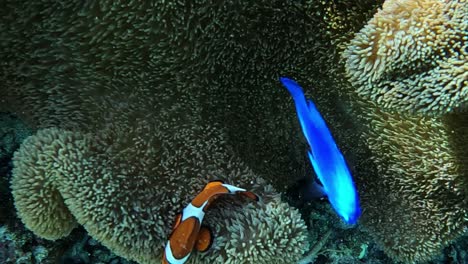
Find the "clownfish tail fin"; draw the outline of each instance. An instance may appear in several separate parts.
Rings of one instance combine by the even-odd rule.
[[[240,192],[240,194],[244,196],[257,202],[260,201],[260,197],[254,193],[249,191],[243,191],[245,192]]]

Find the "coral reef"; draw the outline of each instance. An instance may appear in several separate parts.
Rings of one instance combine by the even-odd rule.
[[[27,137],[32,133],[31,129],[26,126],[23,122],[19,122],[18,118],[12,114],[4,113],[0,113],[0,163],[3,159],[7,159],[12,156],[14,152],[24,140]]]
[[[309,216],[310,238],[313,245],[307,255],[297,264],[322,263],[363,263],[386,264],[396,263],[395,261],[386,256],[367,231],[359,226],[350,226],[343,222],[336,214],[327,202],[323,201],[321,202],[312,202],[303,207],[301,213]]]
[[[468,245],[468,235],[465,235],[456,241],[444,250],[445,252],[445,256],[437,259],[433,262],[437,264],[442,263],[449,263],[460,264],[467,263],[468,261],[468,251],[467,253]]]
[[[466,163],[467,152],[460,160],[455,151],[464,147],[451,145],[450,137],[451,133],[466,133],[466,129],[458,128],[465,132],[454,132],[446,126],[443,119],[432,117],[410,116],[386,112],[370,102],[364,102],[361,111],[366,124],[370,127],[365,134],[366,143],[370,150],[373,162],[378,165],[375,174],[367,178],[366,187],[361,196],[362,202],[365,206],[367,213],[362,216],[362,222],[391,257],[407,262],[424,261],[430,260],[434,255],[440,254],[442,248],[466,231],[467,203],[468,170],[459,164]],[[386,208],[383,214],[381,208]]]
[[[64,248],[60,253],[55,262],[57,263],[64,264],[74,263],[77,264],[107,263],[116,264],[134,264],[135,262],[126,260],[126,259],[119,257],[104,247],[97,241],[90,237],[83,230],[79,230],[72,236],[71,240],[75,241],[74,243],[69,245],[68,248]]]
[[[275,82],[280,73],[307,76],[301,70],[319,66],[310,66],[307,59],[319,50],[326,52],[316,39],[307,36],[302,32],[314,32],[315,18],[311,17],[303,3],[288,1],[257,1],[253,3],[239,3],[235,1],[200,1],[196,3],[174,3],[148,0],[143,6],[135,2],[117,3],[110,1],[90,4],[67,1],[60,4],[48,3],[21,4],[13,1],[5,5],[1,38],[6,41],[1,44],[0,55],[5,58],[1,93],[6,93],[8,99],[5,106],[38,127],[58,127],[68,129],[96,130],[103,123],[117,122],[112,117],[114,111],[125,116],[127,107],[140,107],[141,111],[130,111],[134,114],[163,113],[168,106],[163,97],[186,97],[187,106],[197,101],[203,106],[203,115],[209,123],[218,123],[227,128],[227,138],[238,154],[255,172],[270,180],[279,189],[291,183],[303,173],[304,155],[293,144],[301,144],[299,138],[287,129],[292,126],[294,119],[276,118],[270,113],[291,110],[282,96],[283,92]],[[278,127],[286,128],[278,133]]]
[[[415,112],[431,115],[451,112],[458,108],[462,109],[466,107],[468,100],[468,23],[468,2],[464,0],[449,1],[435,0],[386,0],[383,6],[350,43],[344,54],[346,61],[346,71],[351,81],[356,88],[358,93],[378,103],[382,106],[404,112]]]
[[[56,129],[46,129],[27,139],[15,156],[12,186],[16,207],[25,225],[38,235],[47,238],[56,238],[67,235],[76,222],[84,226],[90,235],[119,255],[145,263],[151,263],[160,259],[170,224],[181,205],[193,196],[208,180],[221,179],[261,193],[264,203],[246,208],[240,205],[224,204],[214,221],[208,213],[207,219],[216,228],[214,250],[200,257],[196,263],[211,263],[213,259],[227,263],[258,261],[261,253],[263,263],[278,263],[299,258],[306,247],[305,225],[299,214],[278,198],[273,198],[275,191],[240,162],[229,156],[222,139],[213,128],[200,128],[193,124],[163,131],[163,124],[157,130],[142,119],[134,129],[119,132],[116,127],[109,131],[103,131],[98,135],[83,134]],[[251,245],[236,237],[241,229],[243,236],[250,236]],[[275,249],[282,248],[281,255],[275,250],[268,252],[268,248]],[[123,140],[115,135],[126,135]]]
[[[20,145],[24,139],[32,133],[30,129],[14,115],[0,112],[0,202],[0,224],[8,222],[13,218],[11,211],[14,209],[9,186],[9,179],[12,166],[11,161],[14,152]]]
[[[34,136],[28,137],[22,144],[20,149],[16,152],[13,160],[14,164],[13,175],[11,182],[12,193],[15,201],[15,206],[17,209],[18,215],[28,229],[33,230],[35,234],[43,238],[54,240],[68,235],[77,225],[75,218],[71,215],[57,189],[59,172],[55,170],[58,166],[54,165],[61,156],[57,155],[57,151],[64,152],[63,147],[73,141],[75,135],[71,133],[62,136],[57,130],[47,129],[49,130],[40,131]],[[64,153],[63,156],[67,155],[69,153]]]
[[[206,43],[213,43],[213,48],[237,50],[225,44],[225,38],[204,42],[205,37],[216,37],[230,34],[232,27],[240,29],[251,28],[257,13],[270,10],[282,15],[276,23],[278,28],[282,22],[295,17],[275,11],[282,1],[237,5],[234,1],[221,4],[216,1],[190,4],[155,1],[142,4],[136,2],[118,3],[111,1],[92,4],[69,1],[60,4],[40,3],[23,4],[11,1],[6,3],[4,11],[1,55],[5,58],[2,79],[3,106],[38,128],[46,128],[27,140],[16,156],[12,184],[17,209],[24,223],[39,235],[53,239],[69,234],[75,219],[94,237],[120,255],[143,262],[151,262],[159,257],[175,212],[196,193],[207,180],[219,178],[246,187],[256,184],[259,194],[267,197],[275,194],[274,189],[262,190],[266,184],[231,152],[223,149],[225,138],[214,120],[200,120],[202,99],[208,74],[233,58],[221,58],[217,52],[203,52]],[[220,229],[218,249],[206,256],[223,256],[223,262],[241,258],[241,251],[236,251],[229,231],[265,221],[295,223],[293,227],[280,233],[271,234],[278,226],[253,237],[264,240],[250,256],[242,256],[247,261],[255,257],[255,252],[270,252],[263,260],[271,263],[297,260],[305,249],[305,228],[299,214],[279,200],[266,198],[264,205],[245,211],[266,219],[247,218],[233,215],[233,222]],[[242,54],[251,44],[240,41],[248,36],[236,36],[233,40]],[[286,240],[291,242],[282,252],[267,250],[281,246]],[[236,61],[233,69],[250,69],[241,61]],[[240,205],[234,210],[230,205],[223,214],[241,211]],[[268,16],[263,14],[256,23],[264,24]],[[187,25],[195,25],[193,33],[187,34]],[[34,192],[38,186],[43,186],[48,192]],[[212,15],[225,19],[221,24]],[[185,17],[186,7],[191,9],[190,15]],[[231,24],[236,21],[245,21],[243,25]],[[285,214],[270,214],[279,209]],[[231,244],[222,245],[223,237]],[[205,126],[201,123],[211,123],[214,127]],[[48,214],[54,210],[59,217]],[[208,86],[218,86],[214,80]],[[296,25],[291,20],[289,29]],[[260,58],[250,58],[251,63]],[[214,9],[207,12],[207,5]],[[224,224],[215,221],[214,226]],[[239,13],[245,17],[239,20]],[[27,195],[31,190],[35,195]]]
[[[363,231],[369,233],[378,244],[394,261],[415,262],[425,262],[442,253],[441,249],[465,232],[467,224],[468,171],[466,167],[467,122],[466,115],[454,114],[443,118],[406,115],[386,111],[374,103],[354,96],[350,93],[322,104],[323,112],[333,112],[335,117],[330,119],[332,126],[340,128],[335,135],[353,171],[360,196],[363,213],[360,222]],[[335,75],[336,81],[332,86],[344,91],[348,88],[343,76]],[[338,102],[342,111],[333,111],[334,103]]]
[[[467,224],[467,186],[466,151],[464,147],[467,143],[466,117],[461,114],[455,114],[441,118],[427,118],[388,112],[373,103],[355,96],[352,88],[348,84],[341,71],[334,63],[339,63],[336,55],[348,41],[344,38],[338,38],[330,52],[321,60],[331,62],[325,68],[328,75],[317,77],[317,82],[304,86],[319,102],[319,109],[324,113],[334,135],[353,171],[362,200],[364,211],[361,222],[363,230],[369,233],[384,251],[395,260],[423,262],[431,259],[441,253],[441,249],[463,233]],[[351,23],[335,24],[326,28],[328,34],[333,36],[348,31],[352,31],[360,21]],[[414,236],[420,236],[419,243],[414,244]],[[335,19],[339,23],[345,20]]]
[[[233,199],[222,200],[207,213],[206,222],[214,229],[215,241],[211,252],[193,254],[192,263],[237,262],[292,263],[308,250],[303,217],[277,196],[299,179],[312,174],[305,155],[305,145],[289,98],[276,79],[281,75],[292,77],[302,84],[323,114],[354,173],[365,210],[362,225],[394,259],[417,260],[423,252],[430,258],[462,231],[464,211],[455,212],[466,200],[464,149],[466,130],[460,130],[460,119],[447,120],[418,118],[385,112],[372,104],[358,105],[342,75],[338,56],[352,32],[359,30],[382,1],[259,1],[251,2],[225,1],[165,1],[35,2],[26,3],[7,0],[0,12],[0,54],[2,66],[0,72],[0,109],[13,112],[40,130],[25,142],[16,156],[13,184],[19,214],[28,227],[41,235],[56,238],[68,234],[75,221],[86,229],[91,236],[120,255],[143,262],[158,261],[174,215],[209,180],[220,178],[258,192],[265,199],[263,204],[238,203]],[[389,66],[378,82],[411,80],[416,77],[433,82],[428,75],[444,70],[439,76],[447,78],[454,68],[466,66],[463,47],[443,45],[441,50],[432,47],[405,67],[418,66],[416,71],[402,72]],[[357,261],[362,252],[363,239],[357,239],[351,230],[316,228],[326,222],[312,218],[308,243],[319,248],[317,261],[329,260],[338,263]],[[438,107],[421,108],[419,104],[396,107],[426,113],[445,112],[463,103],[463,93],[442,97],[443,90],[435,92]],[[446,9],[450,24],[464,16],[465,1],[440,1],[462,9]],[[431,239],[411,251],[401,250],[400,245],[409,245],[412,227],[419,237]],[[369,243],[367,263],[379,263],[376,244]],[[458,26],[449,26],[437,41],[458,40],[460,35],[450,35]],[[68,226],[52,224],[51,210],[59,210]],[[90,243],[80,239],[76,251],[88,251]],[[368,97],[380,92],[360,86]],[[456,72],[462,93],[464,72]],[[331,231],[328,244],[319,244]],[[436,87],[452,88],[435,80]],[[41,185],[50,193],[34,191]],[[372,217],[383,220],[386,225],[371,221]],[[400,217],[408,213],[419,221]],[[41,211],[44,215],[36,221],[32,218]],[[428,19],[422,29],[433,26]],[[394,143],[406,148],[399,152]],[[430,57],[434,64],[423,64]],[[59,205],[52,208],[45,201]],[[40,205],[29,211],[31,204]],[[432,238],[438,230],[442,235]]]
[[[215,216],[209,219],[209,225],[217,228],[216,232],[223,234],[232,234],[220,236],[218,254],[200,255],[193,259],[191,263],[228,263],[232,264],[239,263],[283,263],[287,261],[295,263],[308,247],[308,239],[306,235],[306,227],[296,208],[292,209],[288,204],[282,201],[278,195],[266,198],[272,200],[263,208],[257,208],[251,203],[240,211],[229,211],[222,209],[230,206],[222,206],[210,213]],[[215,223],[220,219],[225,219],[220,223]],[[279,256],[278,251],[283,253]]]
[[[363,90],[359,94],[368,93],[365,98],[379,95],[378,91],[369,88],[381,79],[373,79],[362,72],[351,81],[355,87],[350,87],[339,68],[333,67],[329,71],[330,86],[338,90],[340,109],[334,111],[335,117],[330,119],[332,126],[346,128],[337,130],[337,140],[344,151],[351,150],[347,158],[351,158],[364,211],[361,221],[363,229],[370,233],[387,254],[396,260],[408,262],[423,262],[431,259],[441,253],[441,249],[466,231],[468,189],[466,161],[467,154],[464,146],[468,143],[466,115],[460,113],[441,117],[424,117],[392,112],[381,108],[381,104],[363,99],[354,94],[354,88]],[[335,44],[335,50],[342,50],[343,42],[351,44],[342,55],[349,74],[350,64],[359,55],[372,60],[377,57],[365,57],[368,53],[354,53],[358,36],[366,36],[363,29],[352,42],[342,39]],[[452,10],[455,24],[466,12],[461,11],[467,4],[462,1],[448,1],[456,7]],[[394,17],[380,18],[383,23],[376,25],[385,30],[393,25]],[[329,112],[338,107],[332,105],[337,99],[329,100],[333,103],[324,103],[325,111]],[[463,37],[466,31],[454,36],[448,31],[439,37]],[[344,24],[336,28],[353,29],[358,21],[353,21],[352,25]],[[406,73],[394,72],[394,78],[407,77]],[[454,54],[460,50],[452,44],[453,50],[448,49],[447,54]],[[420,63],[407,64],[417,69],[423,69]],[[454,65],[455,72],[462,72],[464,66]],[[429,80],[436,85],[444,84],[441,79]],[[394,69],[409,61],[405,61],[386,69]],[[412,7],[414,3],[398,6],[403,9]],[[356,78],[361,78],[370,80],[359,84]],[[423,52],[434,52],[437,59],[437,49],[430,49]],[[383,37],[393,37],[375,30]],[[364,68],[371,73],[378,68]],[[353,129],[346,129],[347,119]],[[395,52],[392,46],[381,46]],[[449,29],[460,30],[455,25]],[[363,40],[363,46],[370,44]],[[375,28],[368,25],[366,30]],[[385,6],[379,14],[384,14]],[[386,73],[379,77],[389,77]],[[355,140],[344,140],[351,137]],[[436,112],[440,110],[425,110]],[[378,20],[371,20],[371,24]],[[321,97],[326,101],[328,97]]]
[[[0,224],[0,263],[36,263],[40,264],[44,263],[49,263],[47,260],[49,256],[48,248],[47,247],[47,243],[41,243],[41,239],[34,238],[30,232],[19,231],[13,232],[7,227]]]

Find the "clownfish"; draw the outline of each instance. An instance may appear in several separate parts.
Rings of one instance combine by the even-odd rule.
[[[163,254],[162,264],[181,264],[186,262],[194,248],[200,252],[204,252],[208,250],[213,242],[213,236],[209,228],[201,225],[205,214],[208,208],[215,199],[221,195],[226,194],[240,194],[256,201],[260,198],[255,194],[244,189],[227,184],[225,184],[221,181],[210,181],[204,188],[176,217],[174,224]]]
[[[315,186],[322,194],[327,196],[332,206],[339,216],[348,224],[355,224],[361,213],[358,196],[350,171],[344,158],[341,152],[338,148],[326,123],[314,104],[311,100],[307,100],[300,86],[295,81],[281,76],[280,81],[287,89],[293,98],[295,105],[297,114],[303,133],[310,148],[308,151],[308,156],[316,175],[322,186]]]

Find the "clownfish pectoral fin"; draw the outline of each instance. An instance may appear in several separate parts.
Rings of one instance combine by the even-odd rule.
[[[172,231],[176,229],[180,224],[182,220],[182,213],[180,213],[176,215],[175,220],[172,227]]]
[[[247,197],[248,198],[258,202],[260,199],[260,197],[254,193],[249,191],[243,191],[245,192],[240,192],[240,194]]]
[[[213,242],[213,237],[214,239],[212,232],[210,228],[206,226],[202,226],[200,229],[195,246],[196,249],[200,252],[204,252],[208,250],[211,246]]]

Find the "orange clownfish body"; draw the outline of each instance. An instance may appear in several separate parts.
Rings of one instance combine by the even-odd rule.
[[[210,205],[219,195],[226,194],[241,194],[257,201],[259,200],[258,196],[253,193],[237,187],[218,181],[213,181],[208,183],[202,191],[184,208],[182,212],[177,215],[173,227],[172,232],[167,243],[164,251],[162,264],[181,264],[187,261],[194,247],[199,251],[203,252],[209,249],[213,241],[213,237],[211,231],[205,226],[201,225],[203,219],[206,211]]]

